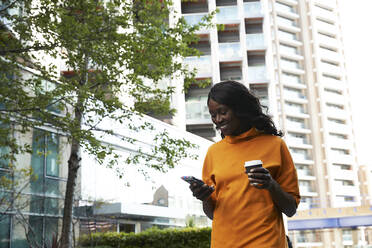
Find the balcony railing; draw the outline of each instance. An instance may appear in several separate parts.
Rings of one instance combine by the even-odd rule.
[[[297,172],[298,176],[301,177],[314,176],[310,170],[298,169]]]
[[[338,66],[324,63],[323,62],[321,66],[323,71],[330,73],[333,75],[340,75],[341,73],[341,68]]]
[[[264,33],[257,33],[255,34],[246,34],[246,44],[247,50],[258,50],[265,49]]]
[[[277,19],[277,23],[280,25],[293,27],[298,28],[298,25],[297,27],[296,22],[288,19],[278,17]]]
[[[316,24],[318,30],[322,30],[326,32],[330,32],[331,33],[336,34],[338,31],[337,27],[334,25],[319,21],[317,21]]]
[[[300,154],[292,152],[291,154],[293,159],[296,160],[312,160],[310,157],[310,156],[302,154]]]
[[[253,82],[263,82],[268,80],[266,66],[248,66],[248,80],[250,83]]]
[[[262,9],[260,1],[256,1],[258,2],[248,2],[244,3],[244,17],[247,18],[252,18],[261,17],[263,16]]]
[[[345,102],[345,97],[342,95],[337,94],[328,92],[324,92],[323,96],[325,97],[323,98],[328,100],[326,101],[340,103],[344,104]]]
[[[295,13],[292,7],[288,6],[278,3],[275,5],[275,9],[278,11],[284,12]]]
[[[303,107],[297,106],[299,107],[295,106],[286,105],[285,108],[286,113],[289,114],[307,114],[304,109]]]
[[[242,57],[241,47],[239,42],[236,42],[232,43],[219,43],[219,58],[224,60],[229,59]]]
[[[291,137],[287,137],[288,144],[299,145],[308,145],[308,144],[307,140],[303,138]]]
[[[306,129],[306,127],[304,123],[289,121],[286,122],[286,127],[292,129]]]
[[[284,90],[283,95],[286,97],[298,99],[302,99],[305,100],[306,98],[306,96],[301,93],[287,90]]]
[[[205,22],[201,19],[209,13],[200,13],[198,14],[184,14],[183,16],[187,24],[191,25],[192,26],[197,24],[201,22],[202,23],[204,23]]]
[[[238,14],[238,10],[237,6],[230,6],[226,7],[218,7],[219,11],[216,16],[217,18],[217,22],[220,23],[238,23],[239,21]]]
[[[212,73],[211,56],[207,55],[206,56],[202,56],[198,57],[194,56],[195,57],[189,57],[185,58],[185,62],[188,66],[190,70],[197,69],[197,76],[199,76],[206,77],[211,75]]]
[[[335,38],[330,37],[325,35],[318,35],[319,43],[323,44],[337,48],[340,46],[340,42]]]
[[[317,7],[315,7],[314,10],[315,15],[317,15],[317,16],[325,18],[329,20],[335,20],[337,19],[335,13],[331,11],[328,11],[324,9]]]

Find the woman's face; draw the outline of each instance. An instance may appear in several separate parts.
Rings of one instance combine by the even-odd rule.
[[[227,106],[214,101],[214,100],[210,99],[208,103],[209,112],[211,116],[213,122],[217,127],[217,129],[220,129],[222,133],[226,136],[226,135],[235,136],[240,134],[241,133],[241,124],[240,120],[236,117],[233,111],[230,107]]]

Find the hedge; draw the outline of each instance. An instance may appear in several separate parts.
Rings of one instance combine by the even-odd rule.
[[[83,247],[89,247],[104,246],[122,248],[165,248],[163,247],[172,248],[210,248],[210,242],[211,228],[191,228],[173,229],[175,228],[163,229],[152,228],[136,234],[134,233],[115,233],[111,232],[101,233],[95,233],[89,236],[87,235],[80,237],[80,245]]]

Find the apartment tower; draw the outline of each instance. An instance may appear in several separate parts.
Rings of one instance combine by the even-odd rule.
[[[185,63],[198,70],[196,82],[185,95],[185,108],[178,105],[179,114],[185,114],[185,123],[174,123],[178,125],[185,125],[188,131],[212,140],[218,140],[219,136],[212,124],[206,103],[209,87],[203,88],[197,86],[199,82],[208,80],[213,84],[223,80],[235,80],[243,83],[260,99],[261,104],[268,107],[268,112],[283,131],[297,169],[302,199],[298,211],[305,210],[361,206],[361,200],[358,183],[357,166],[344,56],[338,6],[338,0],[200,0],[184,1],[175,2],[175,9],[190,24],[198,23],[208,13],[214,10],[219,10],[212,22],[222,24],[222,28],[215,27],[199,31],[200,41],[191,45],[201,51],[203,56],[186,58]],[[289,230],[298,247],[337,247],[341,244],[347,247],[348,233],[336,228],[309,230]]]

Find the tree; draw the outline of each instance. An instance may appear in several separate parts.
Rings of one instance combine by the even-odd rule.
[[[195,72],[190,72],[184,67],[180,58],[189,55],[198,55],[198,51],[187,46],[198,39],[194,32],[209,23],[212,16],[206,16],[204,24],[188,26],[182,17],[173,26],[169,25],[168,18],[175,18],[170,0],[139,0],[129,1],[107,0],[78,0],[74,1],[62,0],[57,1],[47,0],[4,0],[0,10],[1,23],[0,30],[0,62],[1,66],[0,83],[0,122],[15,132],[27,133],[34,127],[46,126],[67,137],[70,147],[70,155],[68,161],[68,176],[65,197],[61,241],[62,247],[71,247],[71,230],[73,202],[82,149],[96,156],[98,161],[110,167],[119,161],[112,146],[100,142],[100,135],[116,135],[112,130],[102,128],[99,124],[107,118],[121,123],[130,122],[133,114],[138,113],[136,107],[154,99],[167,99],[174,91],[174,84],[164,88],[157,87],[162,80],[172,81],[177,76],[183,78],[186,83],[193,79]],[[143,163],[150,167],[163,171],[174,167],[180,159],[189,155],[186,149],[196,147],[189,142],[170,137],[165,133],[158,133],[152,153],[145,153],[141,151],[126,159],[127,163]],[[21,145],[15,140],[9,139],[7,144],[12,154],[32,151],[29,144]],[[137,131],[152,128],[148,122],[129,126]],[[34,71],[31,77],[25,77],[22,73],[23,68],[32,68]],[[63,61],[67,68],[61,73],[57,61]],[[120,137],[126,141],[133,143],[136,139],[125,137]]]

